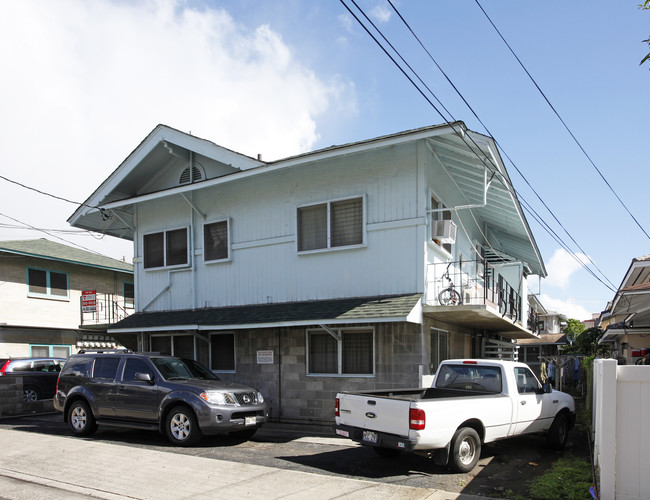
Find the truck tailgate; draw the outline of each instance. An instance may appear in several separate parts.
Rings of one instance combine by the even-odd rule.
[[[403,436],[409,436],[409,415],[411,403],[408,399],[400,399],[343,393],[338,395],[340,416],[339,423],[345,425]]]

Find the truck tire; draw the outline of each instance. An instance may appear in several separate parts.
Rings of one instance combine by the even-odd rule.
[[[548,432],[547,437],[548,442],[551,447],[557,450],[560,450],[564,448],[568,437],[569,427],[569,422],[566,413],[560,413],[555,418]]]
[[[72,433],[77,436],[87,436],[93,434],[97,428],[97,423],[88,404],[82,400],[77,400],[72,403],[68,409],[68,415],[67,422]]]
[[[199,428],[197,419],[194,411],[186,406],[180,405],[171,409],[167,415],[165,422],[165,428],[168,439],[175,445],[182,446],[190,446],[196,443],[201,437],[201,432]]]
[[[451,446],[450,466],[455,471],[463,473],[471,471],[476,465],[480,457],[481,451],[481,441],[477,432],[473,428],[465,427],[457,430],[452,439]]]

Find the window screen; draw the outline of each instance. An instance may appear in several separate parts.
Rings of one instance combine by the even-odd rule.
[[[311,333],[309,336],[309,373],[338,373],[338,349],[336,339],[327,333]]]
[[[43,270],[32,269],[28,269],[29,293],[47,294],[47,272]]]
[[[355,199],[331,203],[331,246],[334,247],[362,244],[362,201],[360,197]]]
[[[143,239],[144,247],[144,267],[149,268],[164,267],[164,233],[155,233],[151,234],[145,235]]]
[[[342,368],[342,373],[347,374],[373,374],[373,336],[372,332],[353,332],[351,333],[343,333],[342,358],[343,365]]]
[[[298,209],[298,228],[299,238],[298,247],[299,251],[305,251],[324,248],[327,248],[327,204],[319,205],[301,208]]]
[[[166,232],[166,266],[172,266],[186,264],[188,263],[187,228],[170,231]]]
[[[207,261],[227,259],[229,256],[228,225],[227,221],[222,221],[204,225],[204,259]]]
[[[211,369],[218,371],[235,371],[235,351],[234,334],[217,334],[211,336],[210,342],[211,354]]]

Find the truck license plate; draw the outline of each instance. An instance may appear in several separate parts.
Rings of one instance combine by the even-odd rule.
[[[377,444],[378,442],[378,437],[377,433],[370,431],[363,431],[363,438],[362,436],[363,441],[369,442],[373,444]]]
[[[245,417],[245,425],[248,426],[252,425],[256,425],[256,417],[254,416],[252,417]]]

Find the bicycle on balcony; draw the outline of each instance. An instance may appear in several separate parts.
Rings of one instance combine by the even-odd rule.
[[[447,280],[448,284],[447,288],[443,289],[438,296],[439,303],[444,306],[455,305],[461,305],[463,301],[461,293],[456,289],[450,276],[449,269],[452,263],[449,263],[446,269],[446,271],[442,276],[442,281]]]

